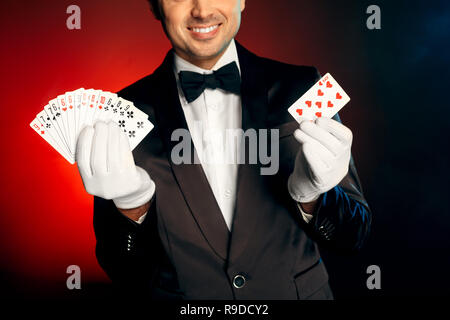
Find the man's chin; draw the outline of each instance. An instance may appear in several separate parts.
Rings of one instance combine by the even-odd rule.
[[[208,43],[209,42],[197,43],[192,46],[191,52],[196,56],[199,58],[202,58],[207,59],[215,57],[222,54],[224,50],[225,50],[229,43],[229,42],[224,43],[226,42],[221,41],[216,43],[212,42]]]

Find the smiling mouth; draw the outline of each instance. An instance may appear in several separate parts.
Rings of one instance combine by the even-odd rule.
[[[220,24],[213,25],[206,27],[188,27],[188,31],[189,30],[196,33],[205,34],[209,33],[217,29],[222,23],[218,23]]]

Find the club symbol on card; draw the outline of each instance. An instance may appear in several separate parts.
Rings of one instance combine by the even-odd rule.
[[[328,101],[328,107],[330,107],[330,108],[334,106],[334,104],[330,101]]]
[[[306,105],[309,107],[311,107],[312,103],[312,101],[305,101]]]
[[[323,96],[324,93],[319,89],[317,95],[319,96]]]
[[[129,118],[133,118],[134,114],[133,116],[133,111],[127,111],[127,117]]]
[[[124,116],[124,111],[122,109],[120,112],[120,116]]]
[[[321,117],[322,113],[321,112],[317,112],[314,114],[318,117]]]
[[[296,109],[296,111],[298,114],[298,115],[302,116],[302,109]]]
[[[143,128],[143,124],[145,123],[141,122],[137,122],[137,128]]]
[[[342,97],[339,92],[337,93],[336,94],[336,99],[341,99]]]
[[[113,109],[113,113],[117,113],[117,109]]]
[[[48,122],[46,125],[46,128],[50,128],[51,126]]]
[[[119,127],[125,127],[125,120],[119,120],[118,123]]]
[[[135,137],[135,131],[133,130],[134,131],[129,131],[129,136],[130,138]]]
[[[321,104],[322,105],[320,101],[319,101],[315,103],[318,108],[321,108]]]
[[[332,86],[332,85],[328,80],[326,86],[327,88],[331,88]]]

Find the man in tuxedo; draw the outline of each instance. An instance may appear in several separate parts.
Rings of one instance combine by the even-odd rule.
[[[328,275],[319,253],[318,245],[341,251],[351,251],[360,249],[370,229],[371,213],[363,195],[351,154],[352,132],[340,122],[339,117],[296,123],[286,110],[321,77],[314,67],[291,65],[255,56],[234,40],[245,5],[245,0],[150,0],[153,13],[160,22],[173,47],[155,72],[120,91],[118,95],[131,101],[148,115],[155,128],[132,153],[125,136],[114,123],[99,122],[82,130],[77,145],[77,162],[86,190],[94,196],[94,225],[97,242],[96,252],[99,263],[117,287],[127,294],[148,295],[157,299],[333,299],[328,282]],[[261,149],[261,142],[270,143],[269,149],[277,148],[279,168],[275,174],[262,174],[260,162],[214,163],[210,161],[220,155],[222,145],[210,140],[211,134],[233,130],[244,133],[240,152],[250,152],[252,142],[245,133],[265,129],[277,133],[266,141],[257,136],[257,144]],[[174,161],[174,147],[179,147],[180,139],[173,133],[180,129],[189,133],[191,138],[182,153],[192,161]],[[196,130],[199,123],[203,130]]]

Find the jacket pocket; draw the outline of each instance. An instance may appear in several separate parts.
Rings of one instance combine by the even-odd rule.
[[[333,299],[333,296],[328,284],[328,274],[324,265],[321,258],[318,262],[308,269],[294,276],[294,281],[297,292],[297,297],[299,300],[310,299]]]

